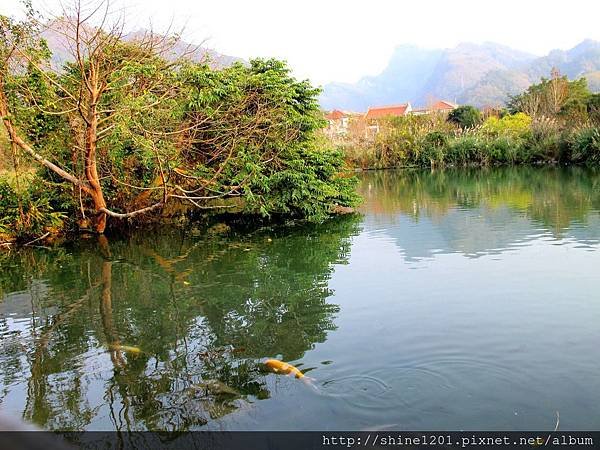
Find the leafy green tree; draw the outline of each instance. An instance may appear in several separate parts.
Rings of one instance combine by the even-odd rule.
[[[448,116],[448,121],[452,122],[458,125],[462,128],[466,129],[473,128],[480,124],[482,119],[480,111],[476,108],[472,106],[468,105],[464,105],[458,107],[450,112]]]
[[[283,215],[314,220],[324,219],[336,204],[354,205],[358,198],[354,192],[355,179],[339,176],[345,166],[341,153],[327,148],[328,143],[317,141],[316,132],[325,125],[317,103],[318,91],[307,82],[294,80],[284,62],[274,60],[252,60],[249,66],[237,64],[216,72],[204,65],[191,65],[182,71],[186,119],[200,125],[194,129],[191,149],[184,154],[183,166],[187,168],[186,178],[191,184],[187,190],[194,190],[209,182],[220,191],[241,196],[245,211],[265,215]]]
[[[581,121],[587,118],[586,106],[590,94],[585,77],[571,82],[566,76],[561,76],[555,68],[550,79],[542,78],[540,83],[532,85],[523,93],[510,98],[507,104],[508,109],[512,113],[522,112],[532,117],[556,117]]]
[[[587,102],[587,110],[589,118],[594,122],[600,123],[600,93],[596,93],[589,96]]]
[[[558,115],[571,120],[575,120],[581,122],[587,120],[588,116],[587,107],[589,98],[591,94],[588,88],[587,80],[584,77],[568,83],[568,96],[560,108]]]
[[[294,80],[284,62],[272,60],[254,60],[248,67],[240,64],[217,71],[205,64],[190,62],[187,53],[173,58],[178,39],[150,34],[126,40],[122,35],[123,24],[119,23],[98,30],[91,23],[109,23],[110,12],[92,4],[89,12],[76,2],[71,18],[52,22],[73,50],[72,59],[59,71],[51,71],[47,62],[50,55],[36,28],[39,21],[32,12],[23,23],[2,16],[0,39],[0,55],[3,64],[0,73],[0,112],[13,148],[42,165],[44,178],[49,182],[72,187],[72,215],[78,215],[81,225],[103,234],[109,218],[145,221],[153,218],[147,213],[231,208],[265,216],[280,215],[301,219],[322,220],[333,212],[337,205],[352,206],[358,201],[354,178],[344,176],[343,157],[319,141],[317,132],[324,124],[317,103],[318,90],[305,81]]]

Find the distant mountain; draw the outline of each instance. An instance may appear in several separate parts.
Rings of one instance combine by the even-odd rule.
[[[65,29],[64,19],[58,19],[51,22],[47,28],[42,33],[42,37],[47,41],[48,46],[52,53],[51,64],[55,69],[59,69],[67,62],[73,60],[68,40],[61,31]],[[172,50],[173,57],[179,56],[185,53],[190,53],[189,58],[195,61],[206,61],[211,67],[220,68],[229,66],[236,62],[244,62],[243,59],[231,56],[221,54],[209,48],[194,45],[183,41],[178,41]],[[124,40],[132,40],[143,37],[148,31],[142,29],[124,36]]]
[[[344,83],[332,83],[325,85],[320,100],[323,109],[340,109],[362,111],[373,105],[393,104],[409,101],[415,106],[425,106],[435,99],[444,99],[463,104],[472,104],[476,106],[498,106],[504,104],[508,96],[521,92],[543,76],[549,76],[552,67],[557,67],[561,73],[573,78],[587,76],[591,90],[600,91],[600,42],[587,40],[567,51],[555,50],[541,58],[494,43],[474,44],[465,43],[449,49],[437,50],[422,49],[414,46],[402,46],[397,48],[385,70],[377,76],[365,77],[354,84]]]
[[[173,58],[178,57],[185,54],[189,59],[200,62],[201,61],[207,61],[211,67],[218,68],[228,67],[236,62],[245,62],[242,58],[221,54],[214,50],[209,48],[195,45],[182,40],[180,40],[175,45],[171,51]],[[142,39],[149,31],[142,29],[129,34],[124,37],[125,40],[129,40]]]
[[[558,68],[560,72],[572,79],[580,77],[586,73],[593,72],[600,70],[600,42],[591,40],[586,40],[571,49],[566,51],[560,50],[553,50],[546,56],[535,60],[533,64],[529,67],[528,73],[535,78],[542,76],[548,76],[553,67]]]
[[[600,92],[600,71],[596,71],[594,72],[590,72],[585,74],[586,80],[587,78],[589,88],[594,92]]]
[[[411,46],[401,46],[396,49],[386,69],[380,74],[376,76],[363,78],[355,84],[341,83],[333,83],[326,85],[320,100],[322,106],[326,109],[341,109],[357,111],[365,111],[369,105],[381,105],[404,102],[413,98],[415,92],[420,92],[424,90],[427,79],[423,77],[423,73],[432,73],[443,55],[443,50],[426,50]]]

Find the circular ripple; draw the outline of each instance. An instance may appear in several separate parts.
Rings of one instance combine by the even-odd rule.
[[[358,374],[335,374],[327,381],[319,383],[319,391],[321,395],[332,398],[356,409],[357,413],[365,415],[371,419],[381,421],[381,413],[385,411],[386,420],[400,421],[397,423],[422,424],[423,417],[430,417],[434,413],[449,417],[458,414],[464,409],[481,409],[482,402],[488,404],[500,400],[501,393],[513,391],[515,386],[526,385],[528,378],[533,375],[524,367],[514,367],[505,362],[492,359],[450,354],[423,354],[403,361],[389,361],[388,367],[381,367]]]
[[[388,384],[376,377],[368,375],[351,375],[330,380],[321,384],[321,394],[341,399],[351,405],[362,408],[383,408],[388,401],[382,400],[390,395],[391,390]]]
[[[464,357],[425,357],[410,364],[390,367],[373,373],[375,377],[384,379],[396,396],[390,406],[396,407],[401,406],[407,417],[430,412],[434,410],[444,413],[454,413],[458,404],[467,404],[474,407],[482,400],[499,400],[500,393],[510,391],[514,385],[525,385],[529,374],[525,371],[507,367],[493,361]]]
[[[404,366],[400,367],[390,367],[373,373],[374,376],[385,379],[387,384],[390,388],[391,395],[386,395],[386,406],[389,408],[409,408],[414,405],[416,399],[424,395],[428,396],[432,395],[437,396],[449,391],[455,387],[452,380],[444,373],[428,367],[418,366]]]
[[[518,367],[508,367],[495,361],[466,357],[442,357],[427,359],[425,358],[415,363],[414,367],[441,376],[448,385],[456,387],[466,381],[470,375],[477,374],[483,374],[490,380],[515,381],[522,381],[526,378],[526,374]]]

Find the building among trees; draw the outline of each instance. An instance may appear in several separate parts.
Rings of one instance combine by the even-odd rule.
[[[411,114],[416,115],[421,115],[433,113],[448,113],[453,110],[457,108],[458,105],[452,102],[444,100],[439,100],[434,103],[430,106],[423,108],[415,109],[411,111]]]
[[[379,132],[380,119],[387,117],[402,117],[408,115],[412,110],[411,104],[407,102],[403,104],[389,106],[371,107],[368,110],[365,116],[367,128],[366,133],[368,135],[372,135]]]
[[[334,110],[330,112],[325,114],[325,118],[328,122],[327,133],[332,136],[339,135],[343,135],[347,133],[348,129],[350,114],[339,110]]]

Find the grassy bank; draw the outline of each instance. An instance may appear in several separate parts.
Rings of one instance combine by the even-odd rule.
[[[370,169],[411,166],[426,167],[441,167],[482,166],[520,164],[600,164],[600,125],[591,121],[580,123],[571,123],[550,118],[532,118],[522,112],[501,117],[492,116],[478,126],[470,129],[462,129],[440,118],[418,116],[412,117],[389,118],[382,124],[380,133],[372,140],[347,141],[342,146],[348,164],[355,168]]]
[[[340,142],[349,165],[356,168],[383,168],[409,166],[430,167],[457,166],[480,166],[522,164],[600,164],[600,94],[593,94],[588,88],[585,78],[572,81],[553,70],[551,79],[542,78],[538,84],[531,85],[526,91],[509,99],[505,109],[482,112],[468,105],[458,107],[447,115],[435,113],[420,116],[390,117],[352,127]],[[377,125],[378,133],[372,134],[373,125]]]

